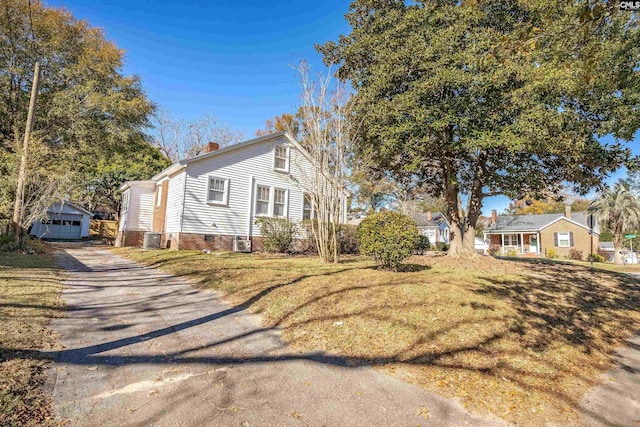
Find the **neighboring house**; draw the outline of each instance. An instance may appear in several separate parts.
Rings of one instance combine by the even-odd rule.
[[[55,239],[74,240],[88,237],[89,233],[91,213],[77,205],[65,200],[60,202],[55,203],[48,208],[45,217],[33,224],[30,233],[34,237],[45,239]]]
[[[119,229],[116,246],[142,246],[145,231],[161,233],[161,247],[187,249],[233,250],[235,239],[250,240],[252,250],[259,250],[263,246],[260,232],[254,221],[261,217],[279,217],[298,222],[312,217],[311,203],[304,193],[305,183],[314,178],[315,170],[311,157],[291,136],[283,131],[219,149],[218,144],[210,143],[205,154],[175,163],[149,180],[128,182],[121,187],[123,198]],[[346,192],[342,202],[342,211],[340,222],[346,222]]]
[[[429,238],[429,243],[434,244],[440,242],[449,244],[449,238],[450,224],[444,215],[440,212],[427,212],[425,213],[417,213],[413,215],[413,219],[415,220],[419,233]]]
[[[496,211],[492,212],[493,224],[484,231],[485,240],[489,241],[492,247],[498,246],[501,254],[512,252],[526,256],[536,256],[547,255],[549,249],[553,249],[558,256],[568,256],[571,249],[581,250],[585,257],[590,253],[598,250],[600,229],[596,224],[592,235],[587,223],[588,213],[582,212],[572,214],[570,206],[566,206],[564,213],[529,215],[497,216]]]
[[[477,237],[475,237],[474,246],[477,253],[484,254],[489,249],[489,245],[487,240]]]

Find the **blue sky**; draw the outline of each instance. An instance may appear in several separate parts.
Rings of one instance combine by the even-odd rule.
[[[314,50],[314,44],[337,39],[339,34],[350,32],[343,15],[348,11],[349,0],[320,0],[305,2],[296,0],[262,1],[250,0],[231,2],[193,0],[187,3],[181,1],[125,0],[44,0],[48,5],[67,7],[78,19],[86,19],[93,26],[103,28],[107,37],[126,51],[125,73],[139,75],[149,98],[176,116],[192,120],[205,113],[215,115],[221,123],[244,132],[246,137],[252,137],[256,130],[264,126],[265,120],[282,113],[296,111],[299,104],[299,76],[290,67],[306,59],[318,73],[324,70],[320,55]],[[504,210],[510,201],[505,196],[485,200],[484,214],[489,214],[491,209]],[[638,137],[631,148],[640,155]],[[621,171],[611,178],[611,183],[625,173]]]

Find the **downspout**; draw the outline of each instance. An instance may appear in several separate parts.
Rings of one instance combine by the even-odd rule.
[[[187,170],[188,166],[185,166],[184,171],[183,192],[181,204],[180,225],[178,233],[178,245],[177,249],[180,249],[180,234],[182,233],[185,208],[186,194],[187,174]]]
[[[249,185],[250,183],[249,192],[249,199],[248,214],[247,235],[247,239],[251,241],[252,233],[252,228],[253,224],[252,219],[253,194],[254,186],[254,176],[250,174],[249,179]],[[253,244],[252,247],[253,249]]]

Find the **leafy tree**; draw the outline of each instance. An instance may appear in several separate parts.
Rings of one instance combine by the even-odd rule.
[[[615,3],[601,0],[572,2],[561,0],[515,1],[440,0],[436,1],[354,0],[346,17],[352,33],[318,47],[327,64],[338,64],[338,78],[350,81],[356,93],[351,102],[359,135],[355,144],[356,154],[370,159],[372,172],[391,173],[399,182],[418,181],[429,195],[445,198],[451,226],[451,256],[474,255],[474,232],[485,197],[503,194],[514,199],[533,197],[559,191],[563,183],[570,183],[578,193],[586,193],[591,187],[601,185],[602,179],[632,157],[629,149],[620,142],[605,144],[598,138],[610,134],[618,141],[630,141],[639,126],[638,104],[640,40],[637,15],[619,12]]]
[[[256,136],[262,136],[284,131],[289,132],[294,138],[298,139],[301,127],[301,114],[300,109],[296,115],[285,113],[266,120],[264,129],[260,129],[256,132]]]
[[[154,108],[143,92],[139,78],[122,74],[123,51],[105,39],[103,32],[84,21],[77,20],[66,9],[46,7],[41,1],[4,0],[0,8],[0,160],[0,218],[9,216],[16,185],[17,166],[19,159],[34,65],[37,60],[41,65],[42,73],[35,120],[35,126],[30,143],[25,201],[24,226],[57,198],[72,196],[79,191],[87,194],[112,161],[141,159],[150,151],[144,133],[149,124],[148,117]],[[150,171],[162,167],[162,161],[149,164]]]
[[[544,200],[518,200],[512,201],[507,209],[507,213],[511,215],[532,214],[563,213],[567,204],[571,206],[573,212],[583,212],[587,210],[592,200],[577,197],[570,200],[556,200],[555,198],[551,198]]]
[[[628,186],[623,182],[618,182],[609,190],[603,191],[593,205],[597,217],[600,223],[606,226],[611,232],[615,249],[614,258],[614,264],[622,264],[623,262],[621,250],[623,246],[624,233],[640,227],[640,201],[630,193]]]

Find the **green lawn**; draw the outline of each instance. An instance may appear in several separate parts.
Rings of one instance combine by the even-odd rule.
[[[61,287],[51,254],[47,247],[38,245],[39,254],[25,254],[0,252],[0,342],[0,426],[53,425],[50,403],[42,388],[45,378],[46,363],[37,358],[37,349],[50,348],[55,342],[55,338],[47,328],[47,324],[51,318],[61,315],[62,304],[60,296]]]
[[[483,258],[466,261],[453,261],[446,257],[437,258],[417,257],[411,258],[403,272],[378,271],[366,258],[351,257],[336,265],[320,263],[314,258],[251,254],[216,253],[209,255],[193,251],[144,251],[132,249],[116,249],[117,253],[170,272],[192,278],[200,287],[221,291],[232,304],[244,305],[261,315],[265,325],[282,328],[284,337],[298,350],[324,351],[343,356],[353,364],[371,364],[402,379],[446,396],[456,397],[473,410],[492,413],[518,424],[543,425],[549,422],[573,424],[577,421],[575,407],[588,388],[597,384],[600,373],[610,366],[612,352],[640,327],[640,285],[630,277],[605,271],[591,271],[581,266],[507,261]]]

